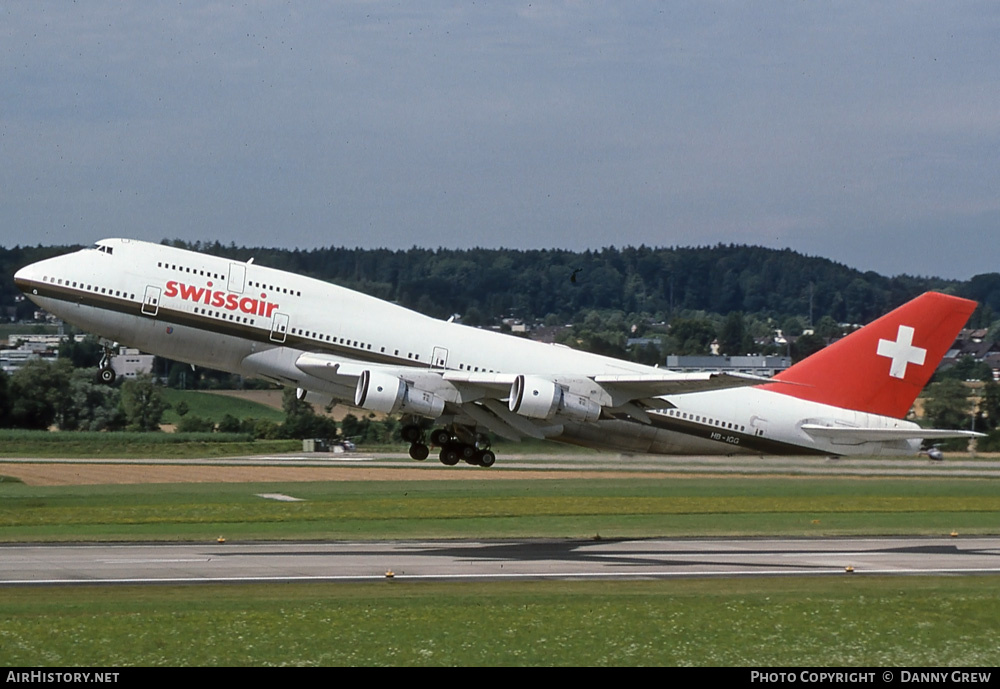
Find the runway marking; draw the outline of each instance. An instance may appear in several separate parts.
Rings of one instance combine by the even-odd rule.
[[[99,562],[106,564],[134,564],[155,563],[159,564],[164,563],[178,563],[201,562],[207,562],[211,561],[212,557],[204,557],[200,558],[171,558],[149,559],[142,558],[128,559],[113,559],[99,560]]]
[[[305,501],[302,499],[278,493],[262,493],[260,494],[255,494],[259,497],[278,501],[289,502]]]
[[[254,456],[251,461],[259,460],[281,462],[289,461],[306,462],[321,462],[325,463],[342,462],[360,462],[373,461],[375,456],[343,456],[339,455],[329,456],[303,456],[295,455],[263,456]]]

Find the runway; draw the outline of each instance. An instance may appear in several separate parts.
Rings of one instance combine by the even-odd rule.
[[[68,485],[142,483],[347,481],[352,480],[534,480],[576,478],[596,479],[677,476],[716,476],[722,479],[775,476],[828,478],[833,477],[857,478],[1000,479],[1000,458],[994,455],[984,456],[956,455],[938,463],[921,457],[877,458],[662,456],[600,454],[501,455],[496,465],[488,470],[467,466],[446,467],[436,461],[416,462],[399,453],[361,454],[291,453],[283,455],[218,458],[166,459],[75,459],[7,458],[0,460],[0,476],[12,476],[30,485]]]
[[[367,581],[391,578],[398,580],[639,579],[690,577],[778,576],[1000,574],[1000,537],[970,537],[964,538],[694,539],[452,541],[216,544],[0,545],[0,585],[141,584]]]
[[[611,540],[532,539],[485,541],[323,542],[238,543],[0,545],[0,585],[119,584],[226,582],[358,581],[386,579],[388,572],[397,580],[629,579],[656,578],[872,574],[1000,574],[1000,537],[892,538],[743,538]],[[0,473],[20,477],[29,485],[195,482],[345,480],[531,480],[576,477],[610,478],[715,475],[723,480],[749,475],[941,478],[995,478],[1000,476],[1000,462],[994,457],[956,457],[940,463],[917,459],[730,458],[612,457],[604,455],[556,455],[525,459],[512,456],[492,470],[413,462],[401,456],[321,456],[295,454],[278,457],[254,457],[208,460],[70,460],[6,459],[0,465]]]

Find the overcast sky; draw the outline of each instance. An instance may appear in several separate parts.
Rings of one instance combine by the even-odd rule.
[[[612,245],[691,246],[733,243],[786,247],[866,270],[964,278],[1000,267],[1000,2],[441,2],[88,2],[11,2],[0,5],[0,244],[90,243],[100,237],[173,238],[266,246],[596,248]]]

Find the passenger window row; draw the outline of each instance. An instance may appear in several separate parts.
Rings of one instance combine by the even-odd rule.
[[[158,262],[156,267],[183,273],[193,274],[220,280],[226,280],[225,276],[201,269],[186,267],[162,262]]]
[[[288,294],[294,296],[301,296],[301,291],[298,291],[275,285],[264,284],[257,281],[250,281],[248,283],[251,287],[255,287],[259,289],[263,289],[278,293]]]
[[[222,281],[226,280],[226,276],[202,269],[195,268],[162,262],[157,262],[157,267],[178,272],[202,276]],[[256,281],[248,281],[249,286],[259,289],[264,289],[276,293],[286,294],[292,296],[301,296],[301,291],[288,288],[276,285],[266,284]]]
[[[703,423],[725,429],[728,429],[741,432],[745,432],[745,426],[736,424],[731,422],[726,422],[695,414],[674,409],[671,409],[666,411],[669,416],[673,416],[680,419],[693,421],[697,423]]]
[[[54,276],[43,276],[42,281],[62,286],[80,289],[97,294],[104,294],[111,296],[133,300],[135,300],[135,294],[109,288],[66,279],[58,278]]]
[[[228,313],[220,311],[207,309],[202,307],[194,307],[194,313],[209,316],[213,316],[220,319],[243,323],[253,325],[257,324],[256,319],[251,318],[233,313]]]

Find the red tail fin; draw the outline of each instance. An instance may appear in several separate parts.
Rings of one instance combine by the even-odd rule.
[[[777,375],[774,379],[797,385],[766,385],[762,387],[790,396],[845,408],[899,418],[904,417],[976,307],[976,302],[935,292],[927,292]]]

